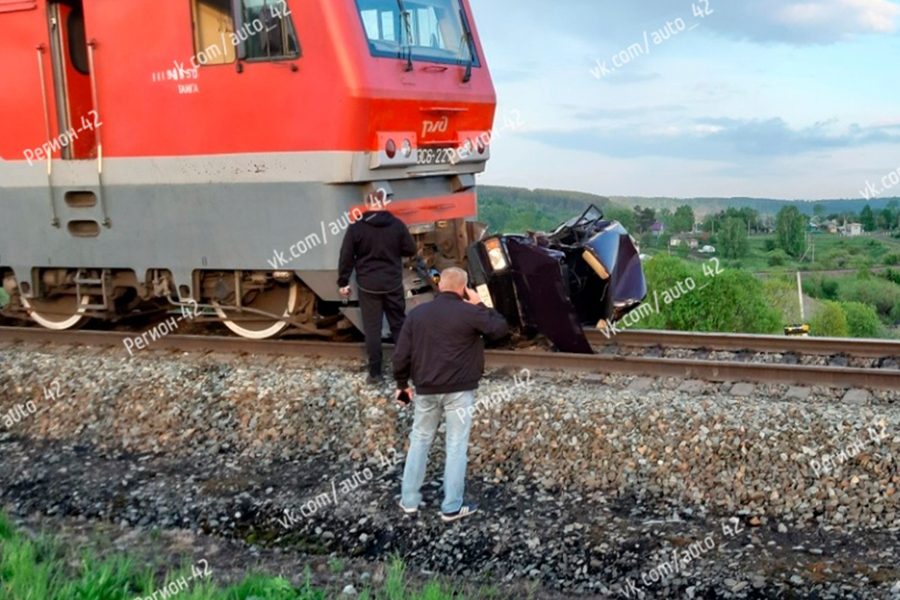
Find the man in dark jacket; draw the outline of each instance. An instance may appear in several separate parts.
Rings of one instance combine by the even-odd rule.
[[[446,423],[446,458],[444,474],[444,499],[441,506],[442,518],[447,523],[469,516],[477,510],[477,505],[463,503],[468,443],[472,422],[474,395],[484,370],[484,337],[495,340],[505,337],[509,329],[504,317],[499,313],[483,305],[477,293],[468,288],[468,276],[462,269],[450,268],[441,274],[439,295],[434,301],[416,308],[409,315],[399,337],[393,358],[398,401],[405,396],[414,397],[408,382],[411,376],[416,388],[414,421],[404,472],[400,506],[408,515],[416,514],[422,499],[420,490],[424,481],[430,447],[443,416]]]
[[[374,194],[367,199],[367,210],[358,221],[350,226],[343,241],[340,256],[338,285],[342,296],[346,298],[351,295],[350,280],[352,272],[356,270],[358,293],[369,363],[369,384],[383,382],[382,365],[382,326],[385,315],[394,340],[398,340],[405,316],[405,298],[403,282],[402,258],[417,255],[417,246],[406,225],[387,211],[385,199]]]

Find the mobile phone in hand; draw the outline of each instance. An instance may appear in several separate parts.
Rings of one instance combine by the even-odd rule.
[[[405,405],[411,404],[411,399],[409,394],[405,389],[400,391],[397,397],[398,402],[400,402]]]

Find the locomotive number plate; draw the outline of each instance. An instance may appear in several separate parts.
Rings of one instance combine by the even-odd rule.
[[[441,147],[439,148],[422,148],[418,149],[418,156],[417,165],[436,165],[451,164],[457,155],[457,151],[455,147]]]

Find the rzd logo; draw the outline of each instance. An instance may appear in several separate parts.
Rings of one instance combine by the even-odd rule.
[[[427,120],[423,122],[422,137],[427,137],[431,133],[438,133],[436,132],[447,133],[449,126],[449,117],[445,117],[440,120],[434,121]]]

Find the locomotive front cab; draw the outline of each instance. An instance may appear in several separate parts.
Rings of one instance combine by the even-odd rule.
[[[373,99],[370,116],[374,127],[370,132],[376,153],[371,162],[372,169],[406,168],[408,176],[444,170],[458,174],[482,172],[489,157],[489,136],[496,102],[494,92],[470,18],[465,0],[354,0],[365,44],[363,63],[368,66],[368,81],[355,92]]]
[[[476,175],[484,170],[490,155],[490,144],[496,97],[466,0],[352,0],[361,57],[365,68],[352,94],[367,106],[368,151],[355,158],[354,173],[365,184],[365,194],[383,194],[391,201],[387,208],[407,224],[417,240],[427,268],[410,263],[406,279],[410,307],[430,298],[431,283],[424,273],[465,264],[468,244],[481,238],[485,229],[475,222],[477,211]],[[351,308],[343,311],[357,326],[361,323],[358,312]]]

